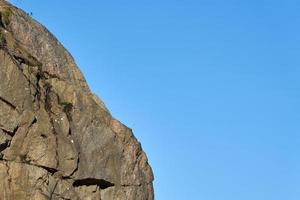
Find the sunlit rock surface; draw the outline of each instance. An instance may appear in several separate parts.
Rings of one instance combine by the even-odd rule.
[[[6,200],[27,199],[57,199],[146,200],[154,200],[152,187],[153,175],[145,154],[142,150],[140,144],[133,135],[131,130],[113,118],[100,99],[91,93],[82,75],[72,57],[51,33],[25,13],[5,1],[0,0],[0,186],[0,199]]]

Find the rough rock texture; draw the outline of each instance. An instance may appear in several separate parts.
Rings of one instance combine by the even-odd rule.
[[[112,117],[100,99],[91,93],[82,75],[71,56],[50,32],[38,23],[31,19],[27,14],[4,1],[0,0],[0,186],[0,199],[7,200],[46,199],[59,199],[144,200],[154,200],[152,187],[153,175],[145,154],[142,150],[140,144],[133,135],[131,130]]]

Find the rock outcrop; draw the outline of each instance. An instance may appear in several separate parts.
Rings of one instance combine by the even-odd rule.
[[[0,186],[0,199],[5,200],[48,199],[135,200],[154,200],[152,183],[153,179],[152,170],[148,164],[146,156],[131,130],[112,117],[107,109],[99,98],[91,93],[82,75],[71,56],[51,33],[24,12],[5,1],[0,0]]]

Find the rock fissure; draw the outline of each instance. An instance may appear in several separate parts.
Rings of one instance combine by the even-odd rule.
[[[1,144],[0,145],[0,152],[2,152],[4,150],[9,147],[10,140],[6,140]]]
[[[56,166],[58,169],[59,165],[59,161],[58,144],[58,134],[55,129],[54,120],[52,115],[54,114],[51,110],[51,103],[50,98],[51,86],[47,84],[45,84],[46,88],[45,87],[45,92],[44,97],[45,95],[45,101],[44,106],[45,104],[45,109],[47,113],[50,120],[51,127],[51,131],[53,134],[55,138],[55,152]]]
[[[79,165],[80,161],[80,151],[78,151],[77,158],[76,167],[72,173],[68,176],[65,177],[72,177],[78,170]]]
[[[141,183],[137,184],[136,183],[130,184],[122,184],[119,186],[124,187],[140,187],[150,185],[153,183],[151,182],[147,183],[146,181],[145,183]]]
[[[4,158],[0,159],[0,162],[5,162],[5,163],[8,167],[8,163],[15,163],[27,165],[34,167],[40,168],[47,171],[48,173],[53,175],[54,174],[59,170],[54,169],[56,168],[51,168],[44,166],[31,163],[30,161],[26,162],[20,161],[11,160],[3,159]]]
[[[24,77],[28,82],[31,86],[33,86],[38,92],[39,90],[37,86],[36,88],[36,85],[24,74],[22,65],[19,62],[16,58],[17,57],[19,57],[13,54],[15,53],[10,50],[9,49],[5,44],[6,43],[5,41],[7,40],[3,39],[1,40],[4,40],[4,44],[2,44],[0,45],[0,49],[1,49],[8,54],[12,61],[13,62],[14,62],[17,67],[17,69],[21,72]],[[21,59],[25,60],[24,58]],[[1,39],[3,37],[2,35]],[[1,31],[0,34],[1,36]]]
[[[4,128],[3,129],[4,126],[0,124],[0,128],[3,132],[12,137],[15,135],[19,128],[19,126],[17,126],[14,128],[15,129],[11,131]]]
[[[17,106],[12,103],[4,98],[0,96],[0,101],[2,101],[3,102],[11,108],[18,111]]]
[[[3,27],[4,29],[4,25],[3,20],[4,22],[3,18],[3,15],[0,11],[0,27]]]
[[[10,173],[10,168],[7,161],[5,163],[6,168],[6,172],[8,177],[7,181],[8,179],[8,187],[11,188],[11,184],[12,180]]]

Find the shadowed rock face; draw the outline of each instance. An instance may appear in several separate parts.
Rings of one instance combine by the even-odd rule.
[[[131,130],[112,117],[100,99],[91,93],[82,75],[71,56],[50,32],[38,23],[31,19],[27,14],[4,1],[0,0],[0,186],[0,199],[6,200],[27,199],[56,199],[149,200],[154,199],[152,186],[153,176],[145,154],[142,150],[140,144],[133,135]]]

